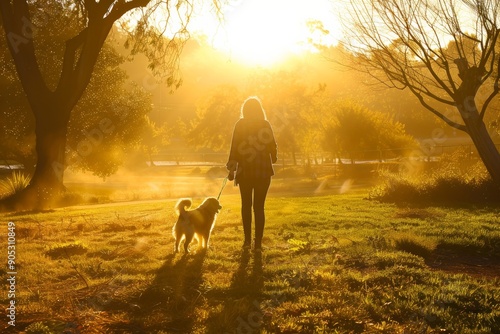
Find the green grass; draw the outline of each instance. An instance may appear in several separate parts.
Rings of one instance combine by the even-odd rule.
[[[214,230],[209,252],[188,255],[173,254],[174,199],[135,203],[68,208],[40,213],[1,215],[2,234],[7,235],[7,222],[15,221],[17,243],[16,328],[8,327],[11,332],[24,330],[30,333],[378,333],[498,333],[500,326],[500,209],[412,208],[366,200],[366,192],[321,196],[282,196],[272,193],[267,200],[267,221],[262,255],[242,252],[243,235],[239,214],[239,196],[230,192],[221,197],[223,207]],[[1,238],[0,253],[6,257],[6,238]],[[6,293],[0,295],[0,305],[7,305]],[[2,267],[0,279],[5,282],[6,270]],[[194,198],[196,206],[203,198]]]

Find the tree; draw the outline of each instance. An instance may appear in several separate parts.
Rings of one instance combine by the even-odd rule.
[[[257,71],[249,78],[247,90],[253,95],[258,95],[261,99],[268,118],[272,124],[274,133],[278,144],[280,155],[284,160],[285,155],[290,155],[294,165],[297,165],[297,154],[301,148],[301,138],[300,134],[305,128],[305,122],[303,113],[311,106],[311,102],[312,94],[308,91],[307,87],[301,79],[301,69],[297,68],[292,70],[288,70],[268,71],[270,70]]]
[[[155,163],[153,157],[154,155],[159,153],[160,148],[169,144],[170,140],[169,132],[171,133],[168,128],[166,124],[159,126],[148,117],[145,115],[144,119],[147,125],[144,132],[141,137],[142,139],[140,145],[142,153],[145,155],[150,167],[155,166]]]
[[[356,158],[369,159],[380,159],[390,157],[398,157],[404,154],[405,150],[410,151],[414,149],[415,145],[414,139],[405,132],[403,124],[395,121],[389,114],[372,111],[368,109],[352,103],[343,102],[337,104],[335,108],[331,111],[333,117],[326,126],[323,134],[324,138],[323,142],[325,148],[339,158],[347,155],[353,164]]]
[[[486,168],[494,181],[500,186],[500,155],[484,122],[485,115],[492,101],[499,93],[499,55],[496,49],[500,32],[500,2],[492,0],[428,0],[410,1],[388,0],[351,0],[352,9],[350,17],[351,21],[345,23],[348,28],[348,34],[345,39],[344,45],[354,56],[356,62],[355,69],[367,72],[379,82],[388,87],[400,89],[409,89],[424,107],[449,125],[468,134],[472,140]]]
[[[201,101],[197,107],[197,118],[190,124],[190,128],[187,134],[187,140],[189,144],[197,148],[203,147],[218,151],[224,150],[228,152],[231,141],[231,135],[233,131],[234,125],[240,116],[239,112],[243,102],[246,97],[234,86],[230,85],[220,85],[205,98]]]
[[[151,111],[151,99],[141,88],[128,81],[126,72],[120,68],[125,59],[116,52],[109,42],[101,49],[100,60],[96,65],[93,76],[86,91],[73,110],[68,129],[65,166],[85,171],[89,171],[98,176],[105,177],[113,173],[123,161],[123,151],[131,149],[146,125],[144,115]],[[35,142],[35,123],[14,68],[8,60],[6,44],[4,48],[0,48],[0,58],[4,81],[0,85],[0,130],[0,146],[1,158],[13,160],[23,164],[25,172],[31,176],[36,165]],[[40,47],[38,63],[42,71],[49,77],[56,77],[53,58],[48,51],[56,49],[56,44],[65,42],[64,36],[55,36],[51,39],[47,40]]]
[[[193,10],[193,5],[190,1],[175,2],[168,0],[132,0],[128,1],[114,0],[55,1],[41,0],[12,0],[0,2],[1,23],[4,30],[9,50],[19,78],[35,120],[36,147],[37,161],[35,171],[28,187],[22,192],[3,201],[3,205],[11,209],[43,207],[48,205],[53,197],[64,189],[63,176],[68,127],[72,112],[88,85],[106,39],[117,22],[121,23],[120,28],[129,33],[128,45],[133,53],[144,52],[150,60],[150,66],[154,73],[163,74],[169,86],[175,88],[181,81],[176,70],[182,47],[189,36],[187,26]],[[48,78],[37,62],[39,45],[44,42],[38,38],[40,28],[56,34],[62,13],[64,19],[70,19],[65,26],[75,28],[79,31],[66,40],[59,50],[53,50],[53,57],[60,60],[59,75],[55,78]],[[211,2],[218,11],[219,1],[215,0]],[[172,13],[178,13],[176,19],[172,18]],[[54,66],[58,65],[56,60]]]

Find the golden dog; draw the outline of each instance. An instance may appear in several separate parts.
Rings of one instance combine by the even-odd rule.
[[[179,199],[175,207],[178,217],[178,221],[173,225],[172,233],[175,240],[174,252],[179,252],[179,244],[184,238],[184,249],[186,253],[190,253],[188,247],[194,237],[198,240],[198,247],[204,249],[208,248],[211,232],[214,227],[217,214],[222,207],[217,199],[213,198],[207,198],[200,206],[195,209],[188,211],[185,209],[191,207],[192,203],[191,199]]]

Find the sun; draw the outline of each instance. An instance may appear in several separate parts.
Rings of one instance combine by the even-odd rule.
[[[232,60],[255,66],[272,66],[282,61],[291,55],[307,51],[315,51],[313,43],[332,44],[338,41],[340,28],[332,8],[332,3],[328,0],[311,0],[307,1],[295,0],[248,0],[235,2],[224,11],[224,21],[217,31],[212,31],[212,43],[214,47],[227,53]]]

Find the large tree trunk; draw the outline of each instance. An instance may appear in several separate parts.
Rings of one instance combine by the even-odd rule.
[[[47,107],[41,106],[34,111],[36,124],[35,126],[36,138],[36,145],[37,161],[34,173],[27,188],[20,192],[2,200],[0,203],[0,208],[7,210],[22,210],[43,209],[55,204],[54,201],[58,200],[60,194],[64,191],[63,176],[65,165],[65,151],[67,135],[67,129],[69,120],[70,112],[62,109],[55,105],[50,106],[51,102],[47,101]]]
[[[36,142],[37,162],[34,174],[30,183],[30,187],[37,187],[46,191],[59,191],[63,189],[63,175],[65,163],[65,152],[67,132],[70,111],[58,110],[48,113],[55,115],[52,117],[42,116],[36,117]]]
[[[500,154],[493,141],[484,123],[479,114],[476,106],[473,101],[469,101],[460,105],[464,106],[464,108],[459,108],[468,133],[472,140],[477,150],[479,155],[491,177],[496,184],[500,187]]]

